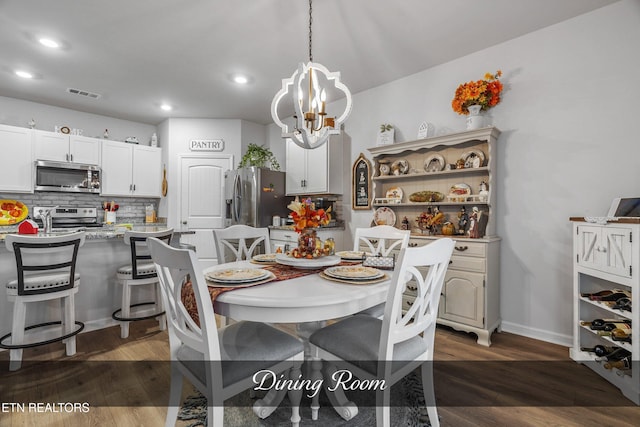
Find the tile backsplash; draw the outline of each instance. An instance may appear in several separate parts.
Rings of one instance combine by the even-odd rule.
[[[102,222],[102,216],[100,213],[102,209],[102,203],[113,201],[119,205],[118,214],[118,222],[144,223],[146,214],[145,207],[152,204],[157,211],[160,198],[104,197],[94,194],[51,192],[37,192],[32,194],[20,193],[11,193],[1,192],[0,199],[18,200],[26,205],[29,209],[29,214],[31,217],[34,206],[51,206],[86,207],[96,207],[99,211],[98,220]]]

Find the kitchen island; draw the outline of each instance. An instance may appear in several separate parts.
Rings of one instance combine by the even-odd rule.
[[[75,297],[76,319],[85,324],[84,332],[119,324],[110,317],[112,312],[121,306],[121,286],[116,279],[116,272],[119,267],[130,263],[130,247],[124,243],[123,237],[127,227],[106,226],[86,229],[85,243],[79,250],[77,262],[77,271],[80,275],[79,290]],[[0,291],[0,336],[11,331],[13,304],[7,300],[5,284],[16,277],[16,261],[14,255],[5,248],[4,237],[11,232],[17,232],[17,228],[4,227],[0,233]],[[53,320],[59,320],[59,302],[41,302],[39,310],[27,310],[26,326]],[[134,224],[130,227],[135,231],[159,231],[167,229],[166,224]],[[136,292],[132,297],[136,297],[133,303],[148,300],[152,297],[151,289],[147,292]],[[172,241],[178,243],[181,231],[176,231]],[[54,234],[60,234],[74,230],[54,230]]]

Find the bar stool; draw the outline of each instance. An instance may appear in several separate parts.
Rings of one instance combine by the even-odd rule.
[[[6,248],[16,256],[17,278],[8,282],[6,287],[8,300],[14,303],[13,311],[12,332],[0,338],[0,348],[10,349],[9,370],[14,371],[21,367],[23,349],[48,344],[59,341],[65,341],[67,356],[73,356],[76,351],[76,335],[84,329],[84,323],[75,320],[75,311],[74,296],[79,290],[80,275],[76,271],[76,264],[79,247],[83,245],[85,240],[85,232],[77,232],[57,236],[7,235],[5,239]],[[50,321],[25,327],[27,303],[60,299],[61,321]],[[52,325],[61,325],[61,334],[50,339]],[[10,344],[4,343],[11,337]]]
[[[166,330],[166,320],[162,305],[162,298],[156,271],[147,247],[147,238],[155,237],[170,244],[173,233],[173,228],[156,232],[126,231],[124,237],[124,243],[130,246],[131,252],[131,263],[119,268],[117,272],[117,278],[122,285],[122,300],[121,307],[112,313],[112,318],[121,322],[121,338],[128,338],[130,322],[158,317],[160,330]],[[154,301],[131,304],[131,288],[144,285],[154,285]],[[155,305],[155,312],[149,315],[141,313],[132,312],[131,308],[144,306]]]

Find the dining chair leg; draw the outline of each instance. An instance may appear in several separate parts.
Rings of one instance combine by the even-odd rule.
[[[170,384],[169,402],[168,405],[165,423],[165,427],[175,427],[181,403],[182,390],[183,386],[183,377],[179,370],[172,365],[176,362],[172,362]]]
[[[322,360],[314,357],[310,362],[311,368],[310,379],[314,384],[318,381],[322,381],[322,371],[321,373],[322,365]],[[318,414],[320,406],[319,401],[322,390],[320,390],[312,397],[311,404],[311,417],[314,422],[318,419]]]
[[[292,387],[288,390],[288,395],[291,405],[292,412],[291,419],[292,427],[298,427],[301,420],[300,413],[300,403],[302,396],[302,389],[297,389],[297,390]],[[292,367],[289,372],[289,378],[294,381],[295,381],[301,377],[301,369],[302,361],[296,361]]]
[[[427,362],[422,364],[421,369],[422,384],[423,388],[423,393],[429,418],[430,425],[434,427],[439,427],[439,419],[437,411],[434,388],[433,377],[433,369],[432,362]]]
[[[323,376],[325,380],[325,388],[326,394],[333,408],[344,420],[349,421],[358,414],[358,406],[353,402],[348,400],[342,387],[336,387],[336,382],[333,378],[337,369],[335,365],[332,363],[325,361],[324,365]],[[326,389],[327,385],[327,381],[329,382],[333,391],[329,391]]]
[[[62,299],[63,311],[62,315],[63,331],[64,335],[72,333],[75,326],[74,294],[72,293],[66,297]],[[73,356],[76,352],[76,339],[75,335],[65,340],[66,350],[66,356]]]
[[[163,312],[164,308],[162,296],[162,291],[159,281],[154,284],[155,292],[156,312]],[[159,330],[163,331],[166,330],[167,325],[166,320],[166,315],[164,314],[158,318],[159,324]]]
[[[14,345],[22,344],[24,340],[26,313],[26,304],[17,297],[14,301],[13,321],[12,326],[11,344]],[[23,355],[23,349],[14,349],[10,351],[10,358],[9,371],[15,371],[20,369]]]
[[[376,391],[376,427],[390,427],[390,387],[386,387],[384,390],[380,390]]]
[[[214,427],[223,426],[224,418],[224,406],[209,406],[207,410],[207,427]]]
[[[127,282],[123,281],[122,301],[121,306],[121,318],[130,318],[130,307],[131,289]],[[129,334],[129,321],[121,321],[121,338],[128,338]]]

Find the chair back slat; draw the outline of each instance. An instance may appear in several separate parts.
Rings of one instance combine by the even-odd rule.
[[[10,234],[6,236],[5,241],[6,248],[15,254],[17,273],[17,295],[34,295],[55,292],[74,288],[76,265],[79,247],[85,243],[85,231],[56,236],[27,236]],[[44,272],[63,275],[67,280],[61,280],[60,284],[37,288],[26,287],[26,282],[34,275],[39,275]]]
[[[407,247],[410,239],[410,230],[400,230],[388,225],[381,225],[369,228],[357,228],[354,237],[354,251],[360,251],[360,246],[363,245],[367,248],[366,252],[370,252],[375,255],[388,256],[394,250],[400,250]]]
[[[187,249],[178,249],[171,247],[157,238],[149,238],[147,244],[158,274],[158,278],[162,291],[163,300],[167,318],[171,351],[175,353],[182,343],[204,354],[206,360],[220,360],[220,351],[217,333],[217,327],[210,295],[205,280],[195,253]],[[199,325],[194,322],[182,301],[183,288],[188,282],[192,286],[198,312]]]
[[[267,228],[257,228],[244,225],[234,225],[224,229],[214,229],[213,232],[217,250],[218,264],[249,259],[255,254],[262,243],[264,247],[264,253],[271,253],[271,246],[269,236],[269,232]],[[231,256],[227,257],[228,252]]]
[[[455,242],[449,238],[443,238],[421,247],[402,249],[392,277],[384,315],[380,343],[380,357],[386,360],[392,360],[393,349],[394,345],[420,335],[432,352],[438,306],[445,276],[453,250]],[[403,314],[402,301],[403,294],[408,282],[413,282],[414,287],[417,288],[415,300],[411,306]]]

